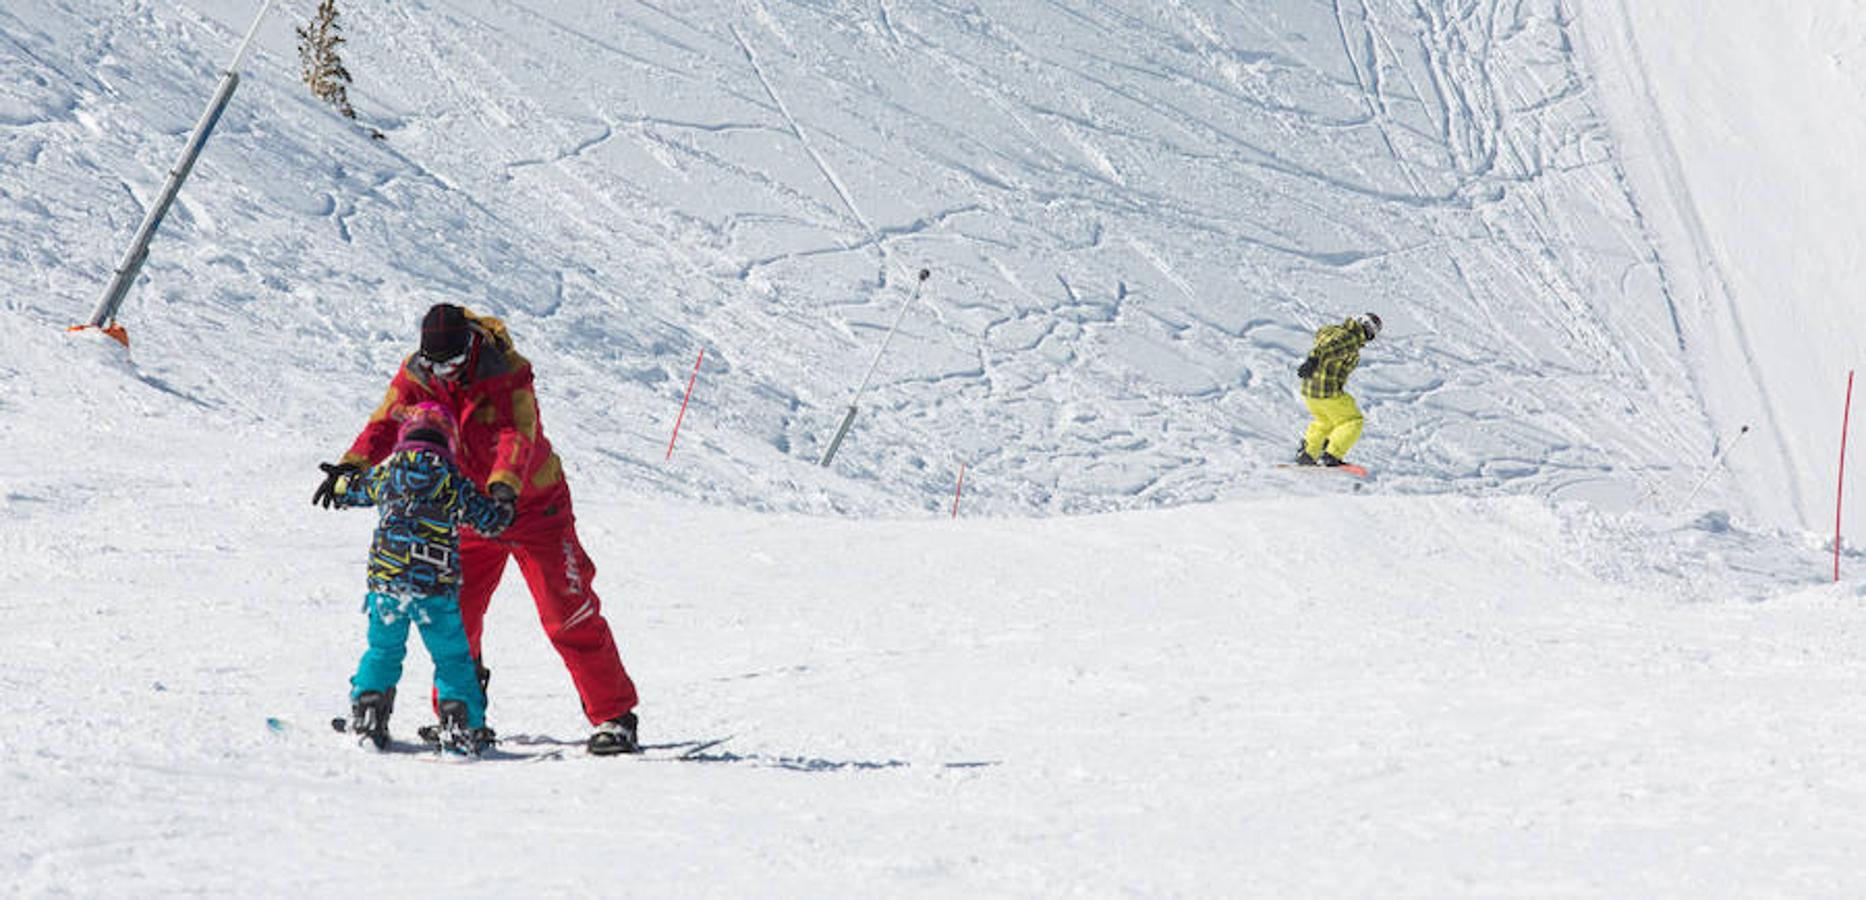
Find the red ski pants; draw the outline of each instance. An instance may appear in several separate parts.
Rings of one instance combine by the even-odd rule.
[[[515,558],[533,597],[542,626],[569,671],[589,721],[594,725],[631,711],[638,703],[637,691],[622,662],[611,631],[592,586],[595,568],[576,536],[573,517],[566,494],[561,501],[541,509],[521,509],[511,528],[492,540],[463,530],[459,547],[462,570],[459,606],[472,658],[481,660],[481,637],[485,614],[509,558]]]

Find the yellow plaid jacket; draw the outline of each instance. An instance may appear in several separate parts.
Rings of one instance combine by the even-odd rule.
[[[1317,361],[1312,373],[1302,381],[1302,396],[1313,398],[1327,398],[1337,396],[1344,392],[1347,380],[1359,363],[1359,350],[1370,340],[1359,323],[1351,317],[1338,325],[1326,325],[1317,330],[1314,345],[1310,355]]]

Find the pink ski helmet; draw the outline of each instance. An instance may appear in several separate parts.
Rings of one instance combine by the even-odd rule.
[[[424,401],[413,406],[402,407],[396,414],[401,423],[396,445],[398,449],[408,445],[426,445],[442,450],[450,456],[455,452],[458,439],[458,426],[453,414],[445,407],[436,403]]]

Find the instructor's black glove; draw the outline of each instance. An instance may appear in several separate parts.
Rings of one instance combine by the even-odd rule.
[[[1300,378],[1308,378],[1313,374],[1318,364],[1316,357],[1310,355],[1302,362],[1297,369],[1297,373]]]
[[[361,469],[354,464],[344,463],[337,464],[321,463],[320,468],[325,474],[325,479],[314,493],[313,505],[329,509],[337,504],[337,482],[346,476],[358,473]]]
[[[498,482],[488,486],[487,495],[504,513],[503,517],[508,526],[515,516],[516,492],[508,483]]]

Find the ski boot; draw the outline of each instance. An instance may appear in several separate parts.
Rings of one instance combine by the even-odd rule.
[[[587,747],[589,754],[599,756],[641,753],[638,735],[638,718],[631,712],[604,722],[597,726],[588,742]]]
[[[1311,455],[1305,447],[1300,449],[1294,460],[1295,465],[1307,467],[1315,466],[1318,464],[1316,458]]]
[[[417,735],[419,739],[430,746],[439,745],[441,741],[441,726],[436,723],[417,727]],[[476,676],[482,692],[482,697],[486,697],[491,675],[490,670],[475,659]],[[434,706],[437,716],[440,715],[441,705],[437,690],[433,695]],[[491,737],[493,733],[490,728],[484,728],[489,744],[496,741]]]
[[[467,706],[463,700],[445,700],[440,703],[440,723],[436,726],[432,726],[434,738],[432,742],[438,751],[451,754],[477,757],[497,740],[493,730],[484,726],[476,728],[468,726]],[[423,728],[419,731],[426,740],[428,728]]]
[[[466,730],[467,743],[475,747],[476,753],[496,744],[498,740],[494,729],[483,726],[479,728]],[[438,724],[430,724],[417,727],[417,737],[432,749],[438,751],[445,749],[444,745],[442,726]]]
[[[417,736],[424,742],[431,745],[439,743],[440,727],[436,725],[425,725],[417,727]],[[488,690],[491,671],[475,658],[476,677],[484,698],[489,698]],[[436,715],[440,715],[441,703],[438,693],[438,687],[431,692],[431,699]]]
[[[1328,452],[1324,451],[1319,459],[1319,465],[1326,467],[1338,467],[1343,465],[1344,461],[1340,458]]]
[[[388,723],[393,711],[395,688],[391,687],[384,691],[364,691],[353,700],[349,731],[367,741],[378,750],[386,749],[389,743]]]

